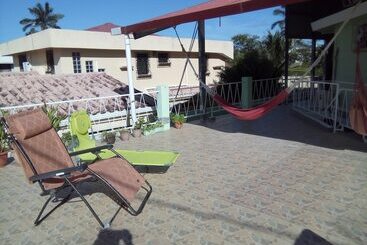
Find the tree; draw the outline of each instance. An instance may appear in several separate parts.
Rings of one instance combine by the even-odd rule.
[[[232,66],[224,69],[219,75],[222,82],[231,82],[240,81],[242,77],[249,76],[253,77],[253,79],[261,79],[279,77],[283,74],[284,58],[284,38],[279,31],[273,34],[269,31],[267,36],[261,39],[258,37],[245,34],[237,35],[232,38],[235,48],[235,57],[232,63]]]
[[[65,16],[61,14],[57,14],[53,13],[53,9],[49,4],[47,1],[43,7],[41,3],[37,3],[34,7],[28,8],[29,11],[33,18],[25,18],[20,21],[20,24],[23,25],[23,30],[26,34],[27,35],[34,33],[40,30],[44,30],[49,28],[53,28],[60,29],[60,26],[57,25],[57,22]],[[26,32],[29,28],[30,30]]]
[[[277,27],[279,27],[280,31],[282,35],[285,35],[285,7],[283,6],[280,8],[276,9],[273,11],[273,15],[277,16],[281,16],[279,17],[283,18],[277,21],[272,24],[271,29],[273,29]]]

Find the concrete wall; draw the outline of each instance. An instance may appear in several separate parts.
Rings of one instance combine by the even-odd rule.
[[[45,73],[47,69],[46,54],[46,50],[36,50],[34,51],[25,53],[27,58],[27,61],[31,63],[32,67],[32,71],[35,71],[41,74],[45,74]],[[17,55],[13,55],[14,65],[13,71],[18,72],[20,71],[18,55],[20,54],[15,54]]]
[[[68,74],[73,73],[72,52],[80,52],[82,73],[86,72],[85,62],[92,59],[94,66],[98,63],[98,68],[104,68],[106,73],[127,84],[127,77],[124,40],[123,35],[113,36],[109,33],[101,32],[51,29],[48,29],[37,33],[4,43],[0,44],[0,55],[13,55],[14,59],[14,71],[20,71],[18,56],[20,54],[26,54],[28,59],[31,63],[34,71],[44,74],[47,68],[46,57],[46,49],[52,49],[54,54],[55,74]],[[137,40],[131,40],[132,53],[133,59],[133,65],[136,69],[136,54],[140,52],[148,53],[149,57],[150,70],[151,76],[143,78],[138,78],[134,69],[135,87],[141,90],[154,87],[161,84],[174,85],[178,85],[186,59],[177,38],[151,35]],[[206,52],[208,56],[208,73],[207,82],[212,83],[218,80],[217,75],[219,70],[214,70],[212,67],[225,66],[227,61],[233,58],[233,43],[229,41],[206,40]],[[190,85],[199,85],[196,77],[190,67],[188,67],[183,84]],[[170,66],[158,66],[157,52],[164,52],[169,53]],[[198,46],[196,41],[191,54],[194,67],[198,68],[197,59]],[[192,39],[182,38],[183,44],[187,50]]]
[[[77,30],[55,29],[48,29],[43,31],[35,33],[34,34],[0,44],[0,55],[10,55],[32,51],[39,49],[58,48],[69,49],[67,48],[78,49],[89,49],[112,50],[125,50],[123,35],[113,36],[109,33],[103,32],[83,31]],[[132,50],[147,50],[154,51],[177,52],[181,52],[181,47],[177,39],[178,38],[151,35],[137,40],[131,40],[131,44]],[[229,41],[206,40],[206,52],[210,53],[221,54],[225,57],[229,58],[233,58],[233,43]],[[187,50],[192,39],[186,38],[182,38],[183,44]],[[199,48],[196,41],[192,52],[197,52]]]
[[[72,52],[79,52],[81,57],[81,65],[82,73],[86,73],[86,61],[92,60],[94,65],[94,71],[97,72],[97,68],[104,69],[107,74],[127,84],[127,70],[120,67],[126,67],[125,51],[121,50],[102,50],[80,49],[53,49],[54,56],[55,70],[56,74],[73,74]],[[179,84],[186,60],[186,56],[182,53],[178,52],[173,52],[169,53],[170,66],[158,66],[157,52],[153,51],[138,51],[147,53],[149,56],[149,68],[151,77],[138,78],[136,70],[136,58],[137,50],[132,53],[133,58],[132,62],[134,71],[135,87],[140,90],[144,90],[149,88],[153,88],[159,85],[165,84],[170,86],[174,86]],[[33,71],[37,71],[41,74],[45,74],[47,68],[46,61],[46,49],[43,49],[25,53],[32,66]],[[207,83],[209,84],[219,80],[217,76],[219,71],[213,68],[219,66],[223,67],[227,64],[221,55],[208,54],[208,62]],[[188,66],[184,77],[183,84],[193,86],[200,84],[190,66]],[[198,70],[198,62],[197,55],[193,54],[191,60],[195,68]],[[14,62],[15,66],[14,71],[20,71],[18,59],[18,55],[14,55]]]
[[[334,80],[339,81],[350,83],[350,87],[355,82],[356,60],[355,46],[357,27],[363,24],[367,24],[367,13],[366,15],[356,18],[350,21],[337,39],[335,43],[334,54]],[[367,84],[367,50],[363,50],[360,56],[360,60],[362,75],[365,83]]]

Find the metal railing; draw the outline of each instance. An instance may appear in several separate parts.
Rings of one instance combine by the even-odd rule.
[[[196,118],[203,115],[204,113],[202,106],[204,104],[206,105],[205,112],[208,115],[213,116],[224,111],[213,99],[210,95],[206,94],[204,98],[200,98],[199,92],[201,88],[198,86],[194,86],[190,87],[186,87],[180,90],[176,99],[174,95],[170,97],[170,107],[172,113],[184,114],[187,119]],[[285,86],[285,81],[280,78],[269,78],[271,79],[253,80],[251,87],[252,88],[249,105],[256,106],[269,100],[278,94]],[[216,93],[230,104],[236,106],[241,106],[242,100],[242,82],[233,82],[231,83],[223,83],[210,85],[208,86],[215,89]]]
[[[202,99],[200,96],[200,86],[193,86],[187,87],[178,93],[177,99],[175,96],[170,96],[170,109],[172,113],[183,114],[187,119],[191,119],[206,114],[212,116],[219,112],[224,111],[220,106],[219,107],[210,95],[206,93]],[[233,105],[240,105],[241,101],[241,82],[235,82],[233,83],[226,83],[220,84],[210,85],[208,86],[215,89],[217,94]],[[203,103],[206,104],[205,113],[202,107]]]
[[[293,109],[326,127],[333,129],[334,132],[346,128],[351,128],[349,117],[349,111],[353,96],[354,90],[350,87],[354,86],[351,83],[339,82],[301,81],[296,87],[293,92]]]
[[[285,87],[285,80],[281,78],[268,78],[270,79],[253,80],[252,87],[252,100],[251,105],[254,106],[259,105],[269,100],[275,96],[282,91]]]
[[[2,107],[1,110],[9,112],[11,114],[24,110],[34,109],[42,107],[46,105],[57,109],[59,113],[67,117],[67,119],[63,120],[60,125],[62,128],[61,132],[68,128],[69,124],[69,118],[74,111],[85,110],[89,113],[92,124],[93,133],[97,135],[104,131],[116,130],[123,128],[131,128],[131,122],[129,112],[129,97],[128,93],[123,95],[119,95],[91,98],[87,98],[72,100],[31,104],[26,105]],[[140,93],[135,93],[135,98],[137,117],[146,117],[156,113],[156,100],[151,98],[158,92],[152,90],[152,94]],[[146,96],[149,96],[151,106],[147,105]]]

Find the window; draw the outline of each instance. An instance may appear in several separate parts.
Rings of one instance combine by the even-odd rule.
[[[138,77],[142,77],[151,75],[150,74],[149,69],[149,58],[147,53],[138,53],[137,56],[137,71]]]
[[[80,54],[79,52],[72,52],[73,68],[74,73],[81,73],[81,69]]]
[[[99,67],[98,72],[105,72],[105,68],[100,68]]]
[[[47,68],[46,73],[54,74],[55,72],[54,61],[53,50],[46,50],[46,56]]]
[[[93,72],[93,61],[86,61],[86,71],[87,73],[92,72]]]
[[[158,53],[158,66],[169,66],[170,64],[169,57],[168,53]]]
[[[18,58],[20,71],[24,71],[23,67],[23,63],[28,61],[27,60],[27,59],[25,54],[20,54],[22,55],[18,55]]]

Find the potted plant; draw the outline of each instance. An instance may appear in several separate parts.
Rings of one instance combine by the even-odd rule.
[[[128,141],[130,136],[130,131],[127,129],[122,129],[120,132],[120,139],[123,141]]]
[[[135,126],[133,132],[133,137],[137,138],[140,137],[141,137],[142,131],[142,127],[145,123],[145,118],[142,117],[141,116],[135,124]]]
[[[179,129],[182,128],[184,122],[186,122],[186,119],[183,114],[172,114],[171,117],[171,121],[175,128]]]
[[[158,122],[151,123],[147,123],[142,126],[142,131],[143,135],[147,136],[148,135],[154,134],[155,133],[160,131],[158,131],[163,125],[162,123],[158,121]]]
[[[103,138],[106,143],[109,144],[114,144],[116,140],[116,133],[114,132],[104,132],[103,134]]]
[[[64,134],[63,132],[61,139],[64,144],[68,150],[69,151],[71,152],[72,151],[79,145],[79,142],[77,136],[73,135],[73,137],[70,132],[65,132]]]
[[[8,160],[9,145],[8,142],[7,135],[5,131],[4,127],[1,123],[0,126],[0,167],[1,167],[5,166]]]
[[[62,121],[66,119],[68,117],[65,115],[61,115],[63,114],[59,113],[57,108],[56,107],[48,106],[47,105],[45,102],[44,105],[42,108],[42,109],[49,119],[51,124],[56,131],[59,131],[61,127],[60,125]]]

